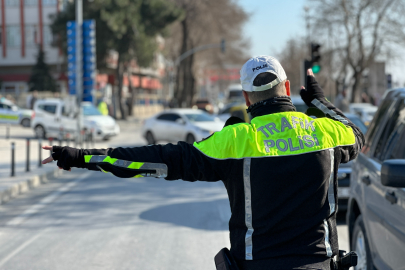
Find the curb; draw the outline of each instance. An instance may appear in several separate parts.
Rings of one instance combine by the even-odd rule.
[[[63,174],[63,170],[56,168],[56,169],[37,175],[31,177],[24,181],[17,183],[10,187],[0,191],[0,205],[5,203],[11,199],[19,195],[27,192],[31,190],[40,185],[48,183],[51,179],[59,177]]]

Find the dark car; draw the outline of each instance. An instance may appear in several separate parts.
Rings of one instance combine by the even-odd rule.
[[[352,161],[346,163],[342,163],[339,165],[338,172],[338,208],[340,212],[347,210],[348,201],[349,197],[350,181],[350,177],[352,172]],[[345,116],[358,127],[359,127],[363,134],[366,134],[367,128],[358,116],[354,114],[346,113]]]
[[[405,89],[395,89],[387,92],[385,97],[373,119],[366,135],[366,141],[361,153],[353,163],[350,181],[350,190],[347,215],[347,220],[351,250],[356,251],[359,257],[356,269],[405,269],[405,132]]]

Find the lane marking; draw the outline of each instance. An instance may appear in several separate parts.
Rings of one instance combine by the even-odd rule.
[[[91,173],[90,171],[83,174],[76,179],[61,187],[51,194],[46,197],[42,199],[36,204],[35,204],[26,210],[22,213],[6,223],[5,226],[8,227],[13,226],[17,226],[21,224],[27,220],[28,218],[37,213],[43,208],[45,207],[51,203],[59,197],[71,189],[80,182],[89,176],[92,172]]]
[[[44,233],[48,230],[48,228],[44,230],[36,235],[32,237],[21,245],[8,255],[0,261],[0,268],[16,255],[33,242],[38,238]]]

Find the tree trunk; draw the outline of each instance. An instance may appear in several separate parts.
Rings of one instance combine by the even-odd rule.
[[[186,93],[185,93],[187,85],[186,84],[186,70],[187,68],[186,63],[188,59],[187,58],[181,62],[177,70],[176,87],[176,94],[177,100],[179,107],[184,107],[186,100]],[[180,54],[181,55],[186,52],[189,48],[188,47],[188,29],[187,18],[186,18],[181,22],[182,34],[182,44]]]
[[[362,72],[355,72],[352,77],[353,81],[351,96],[351,98],[350,102],[352,103],[356,102],[360,102],[360,92],[361,84],[360,86]]]
[[[124,65],[122,62],[120,55],[119,54],[118,60],[116,74],[117,72],[118,84],[118,102],[121,114],[121,119],[126,120],[127,116],[125,108],[125,104],[123,104],[123,87],[124,69]]]
[[[130,102],[129,100],[128,109],[128,115],[133,116],[134,112],[134,110],[133,110],[136,97],[136,91],[132,84],[131,76],[132,76],[129,70],[130,69],[127,69],[127,73],[128,79],[129,89],[131,93]]]

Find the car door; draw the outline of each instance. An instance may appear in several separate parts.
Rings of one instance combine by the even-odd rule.
[[[61,124],[61,120],[59,115],[58,117],[58,104],[56,103],[46,103],[38,105],[38,110],[36,113],[38,117],[42,119],[42,123],[40,124],[44,125],[45,130],[47,134],[47,136],[53,137],[57,137],[59,135]]]
[[[386,207],[382,214],[386,236],[387,249],[389,258],[388,265],[393,269],[405,269],[405,258],[404,254],[405,248],[405,189],[392,187],[384,187],[384,197],[386,200],[385,205]],[[392,159],[405,159],[405,100],[400,98],[392,119],[392,126],[387,126],[389,133],[387,137],[387,140],[380,156],[381,161]]]
[[[76,119],[71,116],[73,116],[72,112],[71,112],[67,110],[65,105],[62,105],[61,108],[61,125],[63,129],[63,133],[64,137],[68,136],[71,138],[73,138],[76,130],[77,130],[77,126],[78,124]]]
[[[381,121],[376,135],[372,143],[374,147],[370,154],[369,158],[360,157],[360,163],[365,166],[361,169],[361,173],[360,177],[363,184],[364,192],[364,204],[366,208],[366,223],[369,229],[369,238],[373,245],[375,252],[375,264],[384,266],[392,264],[392,241],[389,240],[388,231],[393,229],[390,223],[388,213],[394,210],[390,201],[390,197],[393,189],[382,185],[381,180],[381,166],[385,158],[386,149],[391,139],[401,112],[404,106],[399,100],[394,100],[389,107],[385,116],[385,121]]]
[[[365,223],[366,231],[369,241],[369,245],[375,265],[387,265],[382,258],[387,258],[388,254],[386,248],[380,244],[385,242],[386,237],[382,218],[380,213],[383,209],[382,205],[386,203],[384,198],[381,194],[381,185],[379,177],[379,173],[381,169],[381,162],[375,158],[374,153],[375,147],[379,142],[381,135],[394,108],[393,100],[387,98],[381,105],[377,116],[371,125],[366,135],[366,141],[361,153],[353,163],[351,180],[356,193],[359,194],[361,210]]]
[[[169,122],[170,127],[170,131],[169,131],[171,139],[174,142],[183,141],[186,139],[187,127],[186,129],[187,124],[186,120],[182,118],[179,114],[173,114],[172,113],[171,118]]]
[[[20,116],[18,111],[17,110],[13,110],[13,107],[10,105],[2,103],[0,103],[0,122],[2,123],[15,124],[19,124],[19,122]]]
[[[167,130],[169,126],[170,113],[162,113],[156,118],[154,124],[152,128],[152,132],[155,139],[155,140],[159,140],[168,141],[169,138],[168,137]]]

